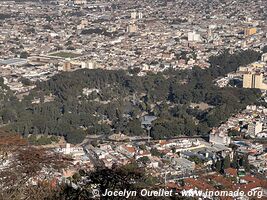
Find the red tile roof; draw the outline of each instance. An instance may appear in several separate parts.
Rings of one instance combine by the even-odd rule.
[[[186,178],[184,181],[186,185],[193,186],[191,187],[197,188],[204,191],[205,190],[214,191],[215,189],[214,187],[207,183],[203,180],[201,180],[190,178]]]
[[[231,168],[227,168],[226,170],[225,168],[225,173],[228,175],[236,177],[237,175],[237,169]]]
[[[231,181],[232,180],[229,180],[221,175],[216,175],[218,176],[214,176],[213,179],[214,181],[222,185],[226,188],[228,189],[232,189],[234,185],[233,184]]]

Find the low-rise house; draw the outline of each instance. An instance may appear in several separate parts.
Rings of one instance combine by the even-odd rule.
[[[126,145],[122,145],[118,146],[117,150],[124,155],[131,158],[134,157],[134,156],[136,152],[136,148],[131,145],[127,144]]]
[[[139,151],[137,151],[135,157],[137,159],[141,158],[142,157],[151,157],[151,153],[149,151],[141,150]]]

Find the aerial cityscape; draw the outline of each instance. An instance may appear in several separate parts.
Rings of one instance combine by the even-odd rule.
[[[267,0],[73,0],[0,0],[0,200],[76,200],[99,199],[185,199],[234,200],[267,199]]]

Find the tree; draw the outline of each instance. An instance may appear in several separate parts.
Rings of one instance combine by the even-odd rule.
[[[243,166],[244,167],[246,171],[250,171],[250,166],[248,158],[248,155],[243,155],[240,159],[240,166]]]
[[[188,159],[196,164],[201,164],[202,162],[202,161],[199,157],[195,156],[193,156]]]
[[[108,135],[111,131],[110,126],[106,124],[97,124],[93,126],[94,127],[89,128],[88,133],[90,134],[103,135],[101,134],[105,135]]]
[[[17,118],[17,114],[16,111],[10,108],[7,108],[3,110],[1,114],[2,114],[2,119],[4,123],[10,123],[10,122],[15,120]]]
[[[28,58],[29,55],[28,52],[24,51],[20,53],[20,58]]]
[[[221,172],[222,170],[222,161],[221,160],[217,160],[215,164],[215,168],[217,172]]]
[[[86,135],[85,134],[82,130],[75,130],[68,132],[66,136],[67,143],[68,142],[74,144],[78,144],[82,142],[85,138]]]
[[[141,157],[137,160],[139,161],[143,163],[143,164],[147,164],[150,160],[147,156],[142,156],[144,157]]]
[[[23,77],[19,79],[21,82],[23,84],[27,86],[31,85],[33,83],[28,79]]]
[[[231,130],[229,133],[229,136],[234,136],[232,137],[239,136],[242,134],[238,131],[236,130]]]
[[[230,167],[230,157],[228,154],[223,160],[222,169],[224,170]]]
[[[236,169],[238,169],[239,165],[239,159],[237,154],[235,153],[233,157],[233,162],[232,160],[231,167],[232,167]]]
[[[156,148],[152,148],[151,151],[150,151],[152,156],[161,157],[163,156],[163,153],[159,152]]]
[[[137,119],[133,119],[135,120],[131,120],[128,124],[128,128],[129,132],[130,135],[135,136],[143,135],[144,133],[144,131],[141,127],[141,122]]]
[[[260,96],[260,91],[256,89],[230,88],[219,88],[213,84],[213,80],[230,72],[236,70],[238,66],[253,62],[259,58],[260,53],[252,51],[241,51],[233,54],[226,51],[221,54],[210,58],[211,67],[205,70],[195,67],[191,70],[168,70],[156,74],[150,73],[141,77],[122,70],[84,69],[58,74],[46,81],[36,81],[36,87],[22,101],[18,101],[15,95],[4,83],[3,79],[0,79],[0,84],[7,92],[0,92],[0,124],[8,124],[8,128],[24,135],[31,134],[51,134],[64,136],[70,142],[79,143],[85,136],[81,128],[87,129],[88,134],[101,134],[108,135],[115,131],[131,135],[140,135],[144,134],[138,118],[146,112],[157,117],[152,127],[151,132],[152,137],[156,139],[173,137],[182,134],[190,136],[195,134],[206,135],[213,126],[217,126],[235,113],[243,109],[249,104],[254,104]],[[200,103],[202,102],[212,106],[204,110],[190,108],[191,103]],[[83,88],[93,88],[99,91],[88,95],[83,94]],[[31,104],[33,99],[41,99],[39,104]],[[43,102],[50,95],[54,101]],[[100,30],[91,30],[96,32]]]

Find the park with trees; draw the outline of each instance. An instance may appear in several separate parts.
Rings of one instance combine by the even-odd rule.
[[[151,132],[152,137],[157,139],[183,135],[206,135],[212,127],[217,126],[233,114],[243,109],[249,104],[255,104],[261,93],[256,89],[248,89],[228,87],[220,88],[214,85],[214,79],[224,76],[228,73],[236,70],[239,66],[248,64],[258,60],[262,53],[249,50],[231,54],[226,50],[219,55],[210,57],[211,66],[207,69],[202,69],[196,66],[191,70],[176,70],[171,69],[160,73],[149,73],[145,76],[137,76],[138,70],[120,70],[84,69],[71,72],[66,72],[53,76],[50,80],[36,83],[37,87],[20,102],[4,84],[2,78],[0,82],[1,89],[0,98],[2,103],[0,107],[0,123],[7,129],[21,134],[26,137],[37,134],[64,136],[67,141],[74,144],[79,143],[89,134],[96,134],[107,135],[119,132],[131,136],[146,135],[146,130],[141,128],[141,115],[152,115],[158,118],[153,122]],[[208,104],[209,108],[204,110],[190,107],[191,103],[203,103]],[[83,94],[84,87],[95,90],[87,95]],[[45,97],[51,95],[55,97],[53,101],[45,102]],[[32,100],[40,98],[40,103],[33,105]]]

